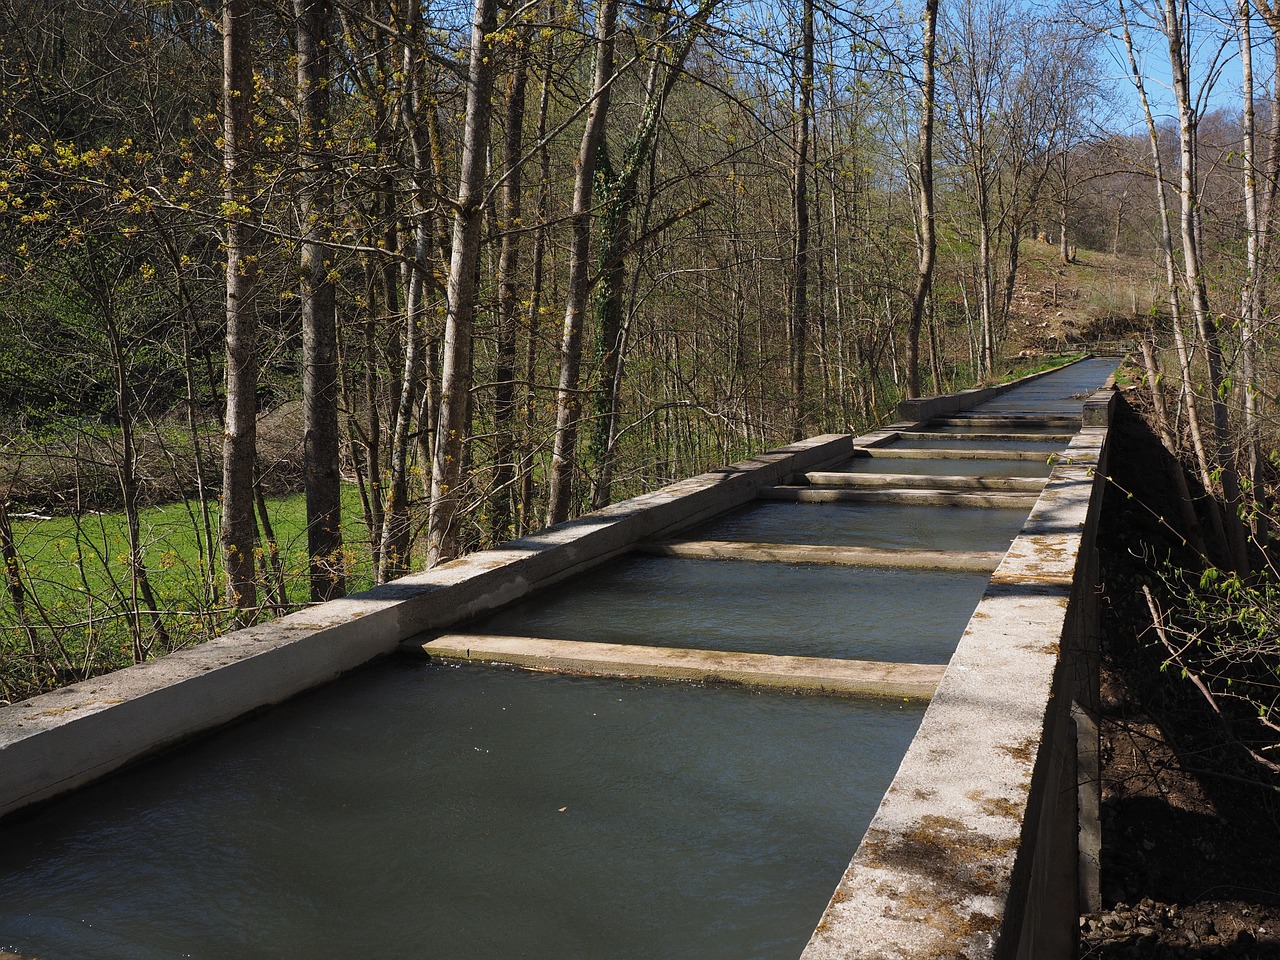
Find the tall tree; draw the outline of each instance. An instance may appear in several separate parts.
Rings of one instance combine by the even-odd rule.
[[[431,566],[452,559],[458,554],[459,512],[471,396],[473,353],[473,332],[478,284],[479,253],[484,221],[483,197],[488,156],[491,101],[494,83],[494,56],[488,37],[496,31],[497,0],[474,0],[462,159],[458,194],[454,208],[452,255],[447,285],[447,305],[439,417],[432,475],[428,561]]]
[[[1183,280],[1197,330],[1204,347],[1213,432],[1227,513],[1226,522],[1229,549],[1236,569],[1248,570],[1249,560],[1243,525],[1239,520],[1240,492],[1238,475],[1233,461],[1227,404],[1223,389],[1224,359],[1219,331],[1210,305],[1207,284],[1203,269],[1197,218],[1199,195],[1196,173],[1197,119],[1192,100],[1190,73],[1190,47],[1183,26],[1185,8],[1181,0],[1163,0],[1161,10],[1172,78],[1172,87],[1178,112],[1180,163],[1179,187]]]
[[[810,174],[810,145],[814,97],[814,0],[803,0],[801,24],[801,60],[797,95],[792,186],[792,223],[794,248],[791,273],[789,327],[789,360],[792,398],[791,439],[802,440],[808,430],[808,402],[806,386],[806,362],[809,345],[809,304],[808,300],[810,244],[808,185]]]
[[[339,597],[346,591],[342,549],[338,412],[338,353],[333,253],[334,221],[330,135],[330,9],[328,0],[293,0],[296,29],[299,148],[302,173],[298,203],[302,246],[300,271],[303,347],[304,471],[311,600],[319,602]]]
[[[613,81],[618,0],[600,0],[596,15],[594,46],[594,76],[590,105],[577,158],[572,209],[569,220],[570,234],[568,287],[562,334],[560,365],[556,404],[556,423],[547,514],[548,525],[568,519],[572,506],[577,440],[581,407],[580,378],[584,320],[590,288],[591,261],[589,257],[591,220],[596,163],[606,129]]]
[[[249,0],[224,0],[222,15],[223,47],[223,137],[226,276],[226,411],[224,419],[222,549],[228,600],[242,622],[248,622],[257,603],[254,544],[254,471],[256,454],[257,322],[254,287],[258,269],[251,227],[253,189],[251,108],[254,89],[253,73],[252,14]]]
[[[522,168],[528,65],[533,27],[527,24],[521,27],[516,37],[512,71],[507,79],[502,156],[501,224],[502,236],[498,268],[498,317],[496,337],[494,416],[495,429],[492,516],[492,527],[496,540],[507,539],[513,532],[514,505],[518,498],[515,488],[516,466],[516,399],[515,364],[517,343],[518,273],[522,235],[521,224],[523,193]]]
[[[931,288],[936,252],[933,171],[933,131],[934,119],[936,26],[939,0],[926,0],[921,53],[921,103],[916,184],[918,204],[918,239],[919,263],[917,281],[908,324],[907,375],[906,391],[909,399],[920,396],[919,357],[919,342],[923,318]]]
[[[661,55],[666,45],[659,42],[673,31],[672,10],[669,4],[655,17],[654,56],[645,84],[645,95],[637,128],[622,152],[622,160],[615,168],[603,141],[598,152],[595,189],[600,207],[599,280],[593,297],[597,324],[597,357],[599,388],[595,393],[590,452],[596,472],[592,482],[591,509],[600,509],[610,502],[623,367],[624,313],[624,291],[627,255],[633,242],[632,219],[639,200],[638,182],[645,165],[651,162],[664,109],[694,45],[703,32],[718,0],[701,0],[667,62]],[[689,211],[678,212],[666,225]]]

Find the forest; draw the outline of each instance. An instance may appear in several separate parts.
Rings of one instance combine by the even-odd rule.
[[[1206,9],[1177,0],[1036,7],[1004,0],[903,4],[697,0],[427,4],[402,0],[229,0],[213,5],[157,0],[0,0],[0,544],[4,560],[0,700],[19,698],[439,563],[805,435],[862,430],[892,419],[896,401],[992,381],[1055,356],[1125,342],[1162,442],[1184,462],[1182,514],[1210,589],[1250,605],[1267,587],[1276,383],[1269,289],[1280,148],[1280,8],[1256,0]]]

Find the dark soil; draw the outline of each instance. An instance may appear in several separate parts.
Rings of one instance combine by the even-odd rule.
[[[1081,917],[1080,958],[1280,958],[1280,794],[1276,779],[1251,761],[1222,731],[1202,697],[1176,670],[1161,671],[1161,658],[1147,631],[1151,620],[1140,588],[1148,583],[1159,596],[1158,560],[1169,557],[1193,570],[1198,563],[1156,517],[1176,517],[1171,460],[1138,414],[1122,403],[1112,434],[1111,483],[1104,501],[1100,542],[1103,635],[1102,726],[1102,912]]]

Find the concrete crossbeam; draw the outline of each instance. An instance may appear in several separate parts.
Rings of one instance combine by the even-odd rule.
[[[1074,433],[1002,433],[998,432],[946,433],[935,431],[899,431],[897,435],[902,439],[912,439],[940,440],[947,442],[978,442],[1003,441],[1044,443],[1059,442],[1065,445],[1074,437]]]
[[[1081,417],[1033,415],[1018,416],[969,414],[961,416],[935,418],[927,422],[929,427],[961,427],[984,426],[996,428],[1051,429],[1074,430],[1081,425]]]
[[[426,654],[448,660],[504,664],[539,671],[592,676],[727,683],[757,687],[782,688],[816,694],[921,699],[930,698],[945,668],[940,665],[897,663],[654,647],[537,638],[470,634],[446,634],[421,645]]]
[[[896,569],[915,569],[962,572],[992,573],[1003,558],[1003,552],[975,551],[938,551],[884,548],[721,541],[696,541],[674,540],[638,544],[636,550],[650,554],[691,559],[710,559],[854,566]]]
[[[1036,497],[1034,493],[1009,492],[1005,493],[968,492],[942,489],[847,489],[778,486],[760,490],[759,498],[806,503],[846,502],[909,504],[915,505],[990,508],[1019,508],[1028,509],[1035,503]]]
[[[1027,477],[930,475],[924,474],[869,474],[813,471],[804,475],[811,486],[821,487],[892,488],[908,488],[1039,493],[1047,482],[1047,478]]]
[[[1042,451],[959,448],[955,449],[933,448],[916,448],[878,447],[860,447],[855,450],[854,456],[863,456],[906,459],[1002,460],[1035,461],[1046,462],[1055,455]]]

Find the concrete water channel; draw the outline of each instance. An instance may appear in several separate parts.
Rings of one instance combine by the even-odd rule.
[[[1077,908],[1076,805],[1076,749],[1086,696],[1059,688],[1079,681],[1069,638],[1081,633],[1079,557],[1087,558],[1093,470],[1102,454],[1113,360],[1090,359],[1012,387],[905,405],[906,422],[860,437],[819,437],[429,573],[0,711],[0,950],[41,958],[288,957],[786,958],[1065,955],[1059,913]],[[203,730],[206,736],[141,764],[137,760]]]

